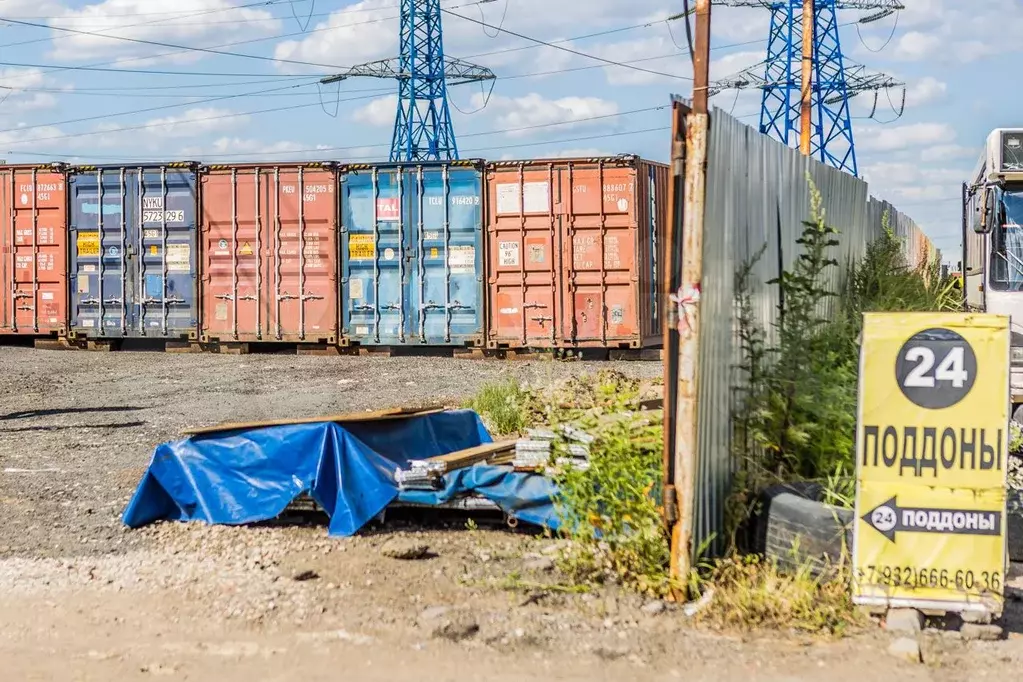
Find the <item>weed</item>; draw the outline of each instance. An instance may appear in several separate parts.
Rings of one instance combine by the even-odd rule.
[[[962,301],[952,282],[942,280],[937,262],[910,266],[902,243],[890,228],[887,213],[883,218],[883,235],[868,246],[864,259],[849,268],[836,292],[829,285],[839,264],[827,255],[838,243],[836,230],[827,225],[820,193],[811,185],[811,217],[797,242],[802,249],[792,268],[768,283],[777,285],[780,303],[775,327],[777,342],[771,346],[754,312],[751,275],[763,249],[741,268],[735,278],[741,380],[735,388],[739,406],[733,416],[733,443],[740,467],[727,508],[729,535],[734,539],[736,531],[751,511],[757,491],[775,482],[814,480],[824,483],[827,503],[851,508],[854,496],[854,448],[860,331],[864,312],[939,311],[958,309]]]
[[[495,435],[505,436],[520,433],[527,425],[526,403],[528,394],[513,378],[499,382],[487,384],[472,398],[463,405],[466,409],[471,409],[480,415],[488,429]]]
[[[847,579],[825,580],[814,578],[808,565],[793,571],[781,571],[776,564],[755,556],[732,556],[703,565],[704,575],[697,582],[697,593],[706,594],[712,590],[709,607],[700,611],[695,617],[697,621],[718,629],[746,631],[763,628],[784,630],[793,629],[808,633],[842,634],[851,628],[862,624],[862,617],[851,601]]]

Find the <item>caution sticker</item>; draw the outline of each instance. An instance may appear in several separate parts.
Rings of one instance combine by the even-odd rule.
[[[857,480],[853,559],[853,597],[857,604],[938,610],[1001,612],[1006,569],[1006,485],[1009,409],[1009,317],[992,315],[878,313],[865,315],[862,341],[857,442]]]
[[[100,253],[100,237],[98,232],[79,232],[76,239],[77,253],[78,257],[98,257]]]
[[[348,239],[349,243],[349,260],[372,260],[375,255],[375,244],[373,235],[369,234],[350,234]]]

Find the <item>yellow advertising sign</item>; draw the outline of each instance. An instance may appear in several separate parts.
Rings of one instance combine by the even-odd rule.
[[[1001,613],[1006,563],[1006,482],[1009,410],[1009,317],[988,314],[872,313],[864,316],[860,366],[856,508],[853,556],[853,598],[857,604],[937,610]]]

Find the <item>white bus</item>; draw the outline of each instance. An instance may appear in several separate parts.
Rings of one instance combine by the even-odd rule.
[[[1023,421],[1023,128],[1013,129],[997,129],[989,134],[982,156],[970,182],[963,184],[963,282],[966,309],[1011,316],[1012,341],[1011,346],[1011,389],[1014,417]]]

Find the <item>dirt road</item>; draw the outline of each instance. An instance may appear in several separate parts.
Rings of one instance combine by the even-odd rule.
[[[182,356],[132,353],[45,353],[0,347],[0,679],[5,680],[321,680],[592,680],[596,679],[707,680],[955,680],[1015,674],[1023,660],[1023,640],[966,642],[935,632],[923,637],[924,665],[904,663],[885,653],[892,639],[877,630],[834,643],[779,632],[745,637],[712,633],[693,626],[678,610],[614,591],[571,596],[539,588],[507,589],[509,575],[538,586],[552,582],[554,541],[484,525],[471,533],[458,518],[393,519],[352,539],[328,539],[322,525],[290,522],[241,529],[165,523],[129,532],[118,519],[155,446],[188,426],[272,417],[301,416],[459,397],[504,374],[539,382],[607,366],[410,359]],[[381,545],[394,538],[428,544],[429,559],[403,562],[383,556]],[[656,364],[623,364],[617,368],[643,377],[658,374]],[[1012,602],[1012,624],[1023,623],[1023,607]]]

